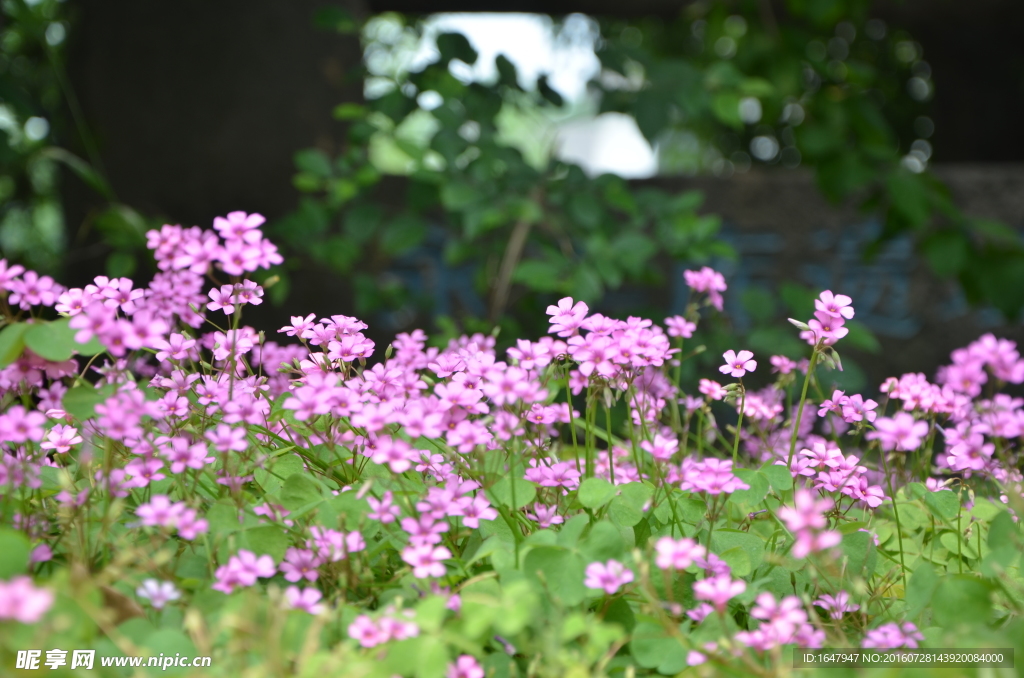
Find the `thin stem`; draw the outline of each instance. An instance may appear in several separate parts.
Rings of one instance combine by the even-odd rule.
[[[893,507],[895,520],[897,528],[898,542],[900,550],[900,562],[905,593],[907,589],[907,581],[902,532],[896,497],[893,487],[892,478],[887,466],[886,453],[882,450],[882,457],[883,467],[887,480],[891,500]]]
[[[615,485],[614,459],[613,452],[611,422],[611,417],[610,408],[606,406],[605,409],[605,420],[607,436],[607,449],[609,464],[610,479],[612,484]]]
[[[742,424],[744,415],[745,405],[745,388],[742,392],[738,419],[735,431],[733,451],[733,469],[737,468],[738,464],[738,449]],[[742,380],[740,380],[741,389],[742,387]]]
[[[786,467],[791,468],[793,459],[795,452],[796,442],[801,422],[809,384],[816,365],[818,355],[819,347],[817,345],[812,353],[805,377],[800,400],[797,410],[796,417],[792,430],[789,454]]]
[[[570,423],[570,429],[573,445],[577,472],[582,473],[578,451],[578,446],[575,423],[571,389],[569,381],[569,366],[567,362],[565,366],[566,388],[566,397],[568,402],[568,406]]]

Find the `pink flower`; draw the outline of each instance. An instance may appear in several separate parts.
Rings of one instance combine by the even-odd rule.
[[[722,400],[728,393],[722,385],[712,380],[706,379],[700,379],[698,387],[699,392],[714,400]]]
[[[348,633],[350,637],[358,641],[360,645],[366,648],[374,647],[388,640],[388,634],[384,633],[368,615],[358,615],[348,627]]]
[[[581,301],[574,304],[571,297],[567,297],[560,300],[557,305],[549,305],[545,313],[551,317],[549,333],[554,333],[563,338],[575,335],[580,327],[589,310],[588,305]]]
[[[844,420],[848,423],[853,423],[863,421],[874,422],[877,416],[875,409],[878,405],[875,401],[870,399],[864,400],[860,394],[856,394],[848,397],[842,405],[842,413]]]
[[[818,417],[825,417],[829,412],[841,412],[843,406],[847,403],[848,399],[842,391],[835,390],[831,399],[827,399],[822,402],[818,411]]]
[[[52,605],[54,601],[54,594],[48,589],[35,587],[31,579],[27,576],[18,576],[8,581],[0,581],[0,620],[12,619],[24,624],[33,624],[39,621]]]
[[[556,524],[560,524],[564,522],[564,518],[557,513],[558,506],[547,506],[538,502],[533,505],[533,512],[526,512],[526,517],[537,522],[539,527],[546,528]]]
[[[804,558],[811,553],[825,550],[839,544],[842,536],[837,531],[825,531],[828,521],[825,514],[835,506],[831,499],[817,499],[810,490],[798,489],[794,497],[794,507],[782,506],[777,511],[778,516],[797,537],[791,554],[796,558]]]
[[[604,563],[594,562],[587,566],[585,573],[586,577],[584,583],[589,588],[602,589],[609,595],[614,594],[621,586],[634,580],[634,574],[620,562],[611,559]]]
[[[40,444],[40,448],[45,449],[51,449],[57,453],[65,453],[69,451],[73,445],[83,442],[83,438],[78,434],[78,430],[72,426],[57,424],[46,434],[46,440]]]
[[[850,603],[850,597],[847,592],[841,590],[834,596],[825,594],[813,603],[827,611],[832,619],[842,619],[845,613],[850,612],[854,612],[860,609],[859,605]]]
[[[723,311],[723,299],[721,293],[728,289],[722,274],[709,267],[705,266],[698,271],[687,270],[683,273],[686,284],[695,292],[707,292],[709,301],[718,311]]]
[[[446,573],[446,569],[442,561],[451,558],[453,554],[446,548],[427,543],[414,546],[408,546],[402,552],[402,559],[413,567],[413,574],[414,578],[443,577]]]
[[[851,305],[853,300],[848,296],[840,294],[835,296],[830,290],[825,290],[820,294],[819,298],[815,300],[815,307],[817,311],[824,313],[834,318],[852,319],[854,315],[854,310]]]
[[[716,609],[707,603],[702,603],[693,609],[686,612],[686,616],[699,624],[711,613]]]
[[[665,324],[667,328],[667,334],[672,337],[691,338],[696,329],[697,325],[681,316],[673,316],[665,319]]]
[[[143,581],[142,585],[136,589],[136,595],[141,598],[147,599],[154,608],[158,609],[162,609],[167,603],[179,599],[181,594],[171,582],[162,582],[156,579],[149,578]]]
[[[905,622],[901,625],[896,623],[889,623],[872,630],[867,633],[861,645],[864,648],[891,649],[904,647],[909,648],[918,648],[918,641],[924,641],[924,636],[920,633],[915,625],[909,622]]]
[[[257,556],[252,551],[240,550],[237,554],[231,557],[226,565],[219,567],[215,573],[216,582],[211,588],[230,594],[238,586],[251,586],[255,584],[258,578],[270,578],[278,571],[270,555]]]
[[[8,408],[4,414],[0,415],[0,442],[23,443],[30,441],[42,441],[44,434],[43,425],[47,422],[44,413],[33,411],[27,411],[22,405],[16,405]]]
[[[226,453],[232,451],[244,451],[248,448],[248,443],[246,439],[246,429],[242,427],[234,428],[226,424],[219,424],[215,430],[210,430],[206,432],[205,437],[212,442],[214,446],[218,451]]]
[[[393,504],[393,497],[391,491],[385,491],[380,500],[370,496],[366,498],[372,510],[367,516],[372,519],[377,520],[385,524],[393,522],[396,520],[400,513],[399,507]]]
[[[223,285],[218,289],[211,289],[209,295],[211,302],[207,304],[208,310],[213,311],[221,310],[227,315],[234,313],[235,307],[232,299],[234,290],[234,285]]]
[[[656,433],[653,442],[645,441],[641,441],[640,447],[648,452],[657,460],[664,461],[670,459],[678,450],[679,443],[676,438],[663,436],[659,433]]]
[[[878,440],[883,450],[913,451],[920,447],[928,433],[929,425],[926,421],[918,421],[908,412],[898,412],[893,418],[882,417],[875,422],[876,431],[869,431],[865,437],[869,440]]]
[[[9,266],[6,259],[0,259],[0,292],[9,291],[12,282],[25,271],[24,267],[20,265]]]
[[[754,354],[750,351],[744,350],[737,352],[730,350],[722,354],[726,364],[719,368],[720,372],[731,376],[735,378],[741,378],[748,372],[752,372],[756,369],[757,363],[752,359]]]
[[[167,495],[154,495],[148,503],[140,505],[136,510],[136,514],[141,520],[141,524],[146,526],[175,527],[183,511],[187,508],[184,502],[171,503]]]
[[[291,547],[287,549],[284,560],[280,566],[280,570],[288,582],[298,582],[304,578],[310,581],[315,581],[318,577],[318,571],[324,560],[311,550]]]
[[[245,239],[265,222],[265,218],[258,213],[247,214],[243,211],[234,211],[227,214],[226,218],[217,216],[214,220],[214,228],[225,240],[234,239]]]
[[[691,566],[698,560],[706,556],[706,549],[689,538],[683,538],[679,541],[667,536],[659,539],[654,546],[657,552],[656,565],[662,569],[674,568],[678,570],[683,570]]]
[[[748,485],[732,473],[732,461],[710,457],[700,461],[696,461],[691,457],[686,457],[680,466],[681,482],[680,486],[684,491],[705,492],[712,495],[716,495],[724,493],[729,494],[739,490],[751,489]]]
[[[723,611],[728,601],[746,591],[746,583],[742,580],[732,580],[728,574],[722,574],[696,582],[693,586],[694,595],[697,600],[704,600],[709,602],[719,611]]]
[[[288,586],[285,591],[285,597],[290,607],[302,610],[313,615],[318,615],[324,612],[325,606],[318,602],[322,599],[322,594],[318,589],[310,587],[300,589],[296,586]]]
[[[771,371],[773,373],[788,374],[797,368],[797,363],[785,356],[779,355],[774,355],[770,357],[770,362],[773,367]]]
[[[816,310],[815,315],[807,324],[810,328],[810,332],[801,333],[801,337],[805,338],[810,345],[822,340],[825,346],[834,344],[849,333],[849,329],[844,326],[844,319],[839,316],[832,316]]]
[[[446,674],[446,678],[484,678],[485,674],[484,670],[477,660],[472,655],[461,655],[456,661],[448,665]]]

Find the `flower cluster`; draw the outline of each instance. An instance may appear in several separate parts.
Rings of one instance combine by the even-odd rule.
[[[295,621],[349,632],[340,645],[347,662],[393,661],[386,644],[428,634],[420,648],[436,676],[481,678],[502,665],[471,644],[448,647],[452,628],[471,629],[499,655],[542,656],[545,636],[606,645],[570,655],[599,657],[632,640],[603,611],[644,613],[644,628],[662,620],[686,624],[687,663],[729,662],[789,645],[817,647],[849,638],[871,648],[915,647],[922,635],[897,615],[907,606],[891,604],[912,558],[972,567],[981,560],[969,534],[1017,538],[1005,525],[980,523],[1024,496],[1019,450],[1024,431],[1024,400],[994,391],[1005,383],[1024,383],[1024,363],[1013,343],[987,335],[956,353],[933,384],[918,373],[887,380],[879,394],[849,394],[827,382],[815,358],[829,355],[854,314],[850,298],[824,291],[802,336],[815,346],[811,361],[771,356],[772,374],[755,390],[709,377],[742,379],[758,368],[752,350],[726,350],[723,365],[689,363],[703,348],[679,355],[707,307],[723,308],[724,276],[709,268],[685,272],[686,283],[705,300],[659,326],[645,318],[612,319],[567,296],[548,307],[550,337],[515,340],[503,353],[493,335],[473,334],[431,346],[422,330],[401,334],[381,355],[359,318],[297,314],[279,332],[284,346],[240,322],[248,306],[261,303],[264,289],[244,275],[281,262],[275,247],[260,234],[263,217],[233,211],[208,230],[170,226],[148,233],[159,271],[149,285],[100,276],[84,288],[65,290],[46,277],[0,261],[4,342],[19,332],[66,332],[68,352],[22,349],[0,372],[0,539],[17,544],[17,569],[0,586],[0,623],[45,623],[56,592],[35,584],[88,556],[117,595],[134,595],[169,624],[227,596],[272,604],[273,628],[297,633]],[[565,584],[574,590],[564,600],[609,596],[601,613],[585,606],[553,619],[539,601]],[[948,518],[951,504],[967,518],[962,545]],[[1014,570],[994,546],[985,554],[993,572]],[[129,549],[125,562],[159,562],[153,572],[109,557],[113,547]],[[860,568],[852,567],[848,540],[869,550]],[[910,504],[901,530],[892,517]],[[926,510],[944,527],[929,532]],[[1000,615],[1017,614],[1007,598]],[[804,391],[793,375],[808,373]],[[56,311],[69,320],[45,321]]]
[[[852,299],[848,296],[840,294],[836,295],[829,290],[824,290],[814,302],[815,308],[814,317],[806,323],[806,328],[800,334],[800,338],[805,340],[808,344],[813,345],[820,343],[826,346],[833,345],[849,333],[849,328],[845,327],[846,321],[853,318],[854,312],[852,305]]]

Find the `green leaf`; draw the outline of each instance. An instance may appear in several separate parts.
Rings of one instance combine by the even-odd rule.
[[[941,491],[927,493],[924,497],[924,502],[932,511],[936,516],[947,521],[952,521],[956,519],[960,509],[960,501],[957,493],[949,490],[939,490]]]
[[[345,121],[359,119],[365,117],[368,112],[365,106],[351,102],[338,105],[334,108],[333,113],[334,119]]]
[[[95,171],[91,165],[79,157],[60,147],[49,147],[39,151],[38,155],[63,163],[70,169],[84,182],[99,194],[109,200],[113,200],[115,196],[111,188],[99,173]]]
[[[24,333],[24,340],[25,346],[44,359],[55,362],[61,362],[69,360],[73,355],[78,345],[74,340],[76,331],[67,327],[70,319],[64,318],[50,322],[34,324]]]
[[[317,9],[314,15],[314,22],[317,27],[328,30],[333,30],[343,34],[351,34],[357,32],[359,28],[359,24],[349,11],[341,7],[334,5],[328,5]]]
[[[568,210],[569,214],[575,222],[589,230],[597,228],[600,224],[602,215],[600,206],[593,196],[582,193],[576,193],[569,199]]]
[[[89,386],[74,386],[63,395],[62,406],[65,411],[71,414],[81,422],[95,415],[95,406],[104,402],[114,394],[116,389],[115,385],[106,385],[100,388]]]
[[[495,628],[499,633],[510,636],[520,632],[524,628],[537,619],[541,601],[534,588],[534,583],[525,579],[521,579],[502,586],[502,598],[499,607],[501,612],[494,621]]]
[[[930,205],[928,189],[922,176],[914,174],[904,169],[898,169],[889,175],[887,182],[888,194],[892,209],[896,211],[911,228],[923,227],[928,222],[930,215]]]
[[[740,95],[734,92],[728,91],[716,94],[712,101],[712,109],[716,117],[723,123],[731,127],[738,129],[743,129],[743,122],[740,116]]]
[[[249,529],[244,532],[244,539],[249,549],[258,555],[267,554],[272,556],[275,562],[281,562],[289,545],[289,540],[283,529],[275,525],[266,525]]]
[[[758,535],[729,528],[723,528],[714,530],[712,538],[712,551],[719,554],[736,547],[742,548],[748,555],[751,568],[758,568],[764,560],[765,541]]]
[[[707,515],[707,506],[705,502],[699,498],[691,496],[686,496],[681,499],[676,500],[676,513],[682,521],[696,526]]]
[[[27,570],[31,551],[29,540],[23,533],[4,527],[0,531],[0,580],[7,580],[16,575],[24,574]]]
[[[537,81],[537,87],[543,98],[556,107],[561,107],[564,103],[564,99],[557,91],[550,87],[547,74],[542,74]]]
[[[450,660],[447,644],[442,638],[427,636],[424,640],[417,653],[415,673],[415,678],[443,678]]]
[[[843,553],[848,560],[846,572],[855,576],[870,577],[874,572],[877,557],[877,553],[872,535],[867,532],[857,531],[843,536],[840,546]]]
[[[733,493],[729,498],[729,502],[748,506],[749,507],[759,505],[764,499],[769,489],[769,480],[762,472],[749,469],[736,469],[733,473],[751,488],[747,490],[740,490]]]
[[[106,347],[99,341],[98,337],[94,335],[89,341],[83,344],[77,343],[75,345],[77,353],[84,356],[93,356],[106,351]]]
[[[583,583],[585,578],[585,563],[578,553],[556,546],[539,546],[531,549],[524,559],[523,570],[526,575],[542,583],[544,592],[559,599],[566,605],[576,605],[583,601],[587,591]]]
[[[499,75],[499,83],[504,86],[516,89],[521,89],[518,82],[516,67],[504,54],[499,54],[495,60],[495,65]]]
[[[496,504],[514,509],[518,509],[533,502],[536,497],[536,485],[524,479],[514,479],[515,505],[512,500],[513,481],[512,477],[504,477],[492,486],[487,492],[492,502]]]
[[[584,514],[578,514],[567,521],[563,524],[557,534],[557,545],[569,548],[574,548],[579,540],[583,532],[590,525],[590,519],[588,515]]]
[[[604,622],[619,623],[627,633],[632,631],[636,626],[636,617],[631,606],[625,597],[617,597],[608,606],[604,615]]]
[[[939,584],[939,578],[933,566],[922,559],[918,563],[908,581],[905,597],[908,618],[915,618],[931,603],[933,595]]]
[[[304,149],[295,153],[294,158],[294,162],[297,168],[302,172],[324,179],[332,176],[332,170],[330,160],[322,150],[316,149]]]
[[[992,611],[991,586],[972,575],[949,575],[942,579],[932,597],[933,618],[942,628],[953,629],[966,625],[978,625],[987,624],[990,620]]]
[[[365,521],[365,517],[370,511],[370,507],[365,497],[361,499],[356,491],[345,491],[335,496],[329,497],[326,502],[336,514],[344,520],[345,529],[354,530]],[[494,522],[504,522],[502,521],[490,521]]]
[[[845,326],[849,329],[849,333],[845,338],[844,344],[869,353],[878,354],[881,352],[881,345],[874,334],[867,326],[860,322],[851,320],[847,322]]]
[[[736,546],[725,551],[718,555],[730,566],[733,575],[737,577],[744,577],[750,575],[752,571],[749,553],[740,546]]]
[[[436,37],[436,45],[441,57],[440,63],[445,65],[453,59],[458,59],[469,65],[474,65],[479,55],[465,36],[459,33],[442,33]]]
[[[151,656],[161,655],[170,659],[179,655],[188,656],[196,656],[196,648],[190,639],[181,630],[169,628],[161,628],[148,635],[141,644],[143,648],[149,649]],[[191,668],[182,666],[167,666],[166,671],[161,663],[161,670],[159,675],[182,675],[191,672]]]
[[[1017,544],[1019,537],[1019,531],[1010,514],[1006,511],[1001,511],[991,520],[987,536],[988,546],[993,550],[1004,544]]]
[[[461,211],[480,200],[481,196],[480,191],[472,185],[467,183],[453,181],[444,185],[441,190],[441,201],[445,208],[451,211]]]
[[[629,645],[632,656],[642,668],[656,668],[671,657],[681,656],[685,659],[687,651],[675,637],[669,635],[661,625],[646,622],[641,622],[634,628]]]
[[[645,507],[653,495],[654,489],[648,485],[637,481],[619,486],[618,495],[611,502],[609,513],[612,519],[624,526],[629,527],[637,525],[643,518]]]
[[[584,507],[592,509],[597,509],[603,506],[613,499],[616,493],[616,488],[608,481],[602,478],[595,478],[585,479],[578,488],[577,497],[579,501]]]
[[[517,266],[513,275],[513,281],[526,285],[531,289],[540,292],[560,292],[563,288],[563,280],[558,266],[552,266],[552,262],[544,260],[524,260]]]
[[[935,274],[941,277],[951,277],[957,275],[968,263],[971,252],[971,242],[962,232],[950,230],[942,230],[934,233],[925,239],[920,246],[922,251]]]
[[[281,495],[282,505],[289,510],[294,511],[304,507],[322,498],[322,487],[308,475],[296,473],[287,478],[283,485]]]
[[[414,248],[420,244],[426,236],[427,230],[426,223],[418,216],[406,213],[389,222],[382,233],[380,242],[382,250],[391,256],[397,256]]]
[[[6,326],[0,332],[0,369],[7,367],[19,358],[24,348],[24,334],[31,326],[25,323],[15,323]]]
[[[977,559],[979,555],[976,548],[976,544],[973,540],[969,541],[965,540],[956,533],[951,531],[944,531],[939,538],[940,543],[949,551],[952,556],[956,556],[960,554],[964,557],[972,559]],[[979,529],[976,525],[975,529]]]
[[[777,491],[785,491],[793,488],[793,480],[790,470],[784,465],[765,465],[760,469],[770,483],[771,488]]]
[[[268,493],[276,493],[290,476],[305,471],[303,459],[292,453],[288,453],[275,459],[267,469],[257,468],[254,472],[254,480]]]
[[[581,543],[579,548],[589,562],[604,562],[610,559],[621,559],[626,549],[626,543],[619,529],[608,521],[602,520],[592,525],[590,532]]]

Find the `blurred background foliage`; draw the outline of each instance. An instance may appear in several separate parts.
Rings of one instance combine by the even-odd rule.
[[[313,19],[321,30],[360,35],[364,53],[363,68],[364,102],[339,104],[334,116],[349,127],[342,149],[296,149],[294,186],[302,194],[295,211],[267,226],[287,257],[270,299],[285,304],[291,279],[315,263],[352,279],[352,299],[339,303],[358,315],[390,313],[388,324],[399,331],[434,321],[440,337],[502,325],[504,338],[543,331],[543,308],[561,295],[584,299],[599,309],[612,291],[633,290],[631,313],[658,315],[650,291],[663,288],[684,268],[735,256],[719,236],[719,219],[701,212],[699,193],[675,193],[608,174],[593,176],[559,156],[553,129],[566,120],[612,111],[630,115],[657,153],[659,175],[729,174],[756,167],[779,172],[801,165],[812,168],[822,193],[834,202],[855,201],[884,222],[876,249],[893,237],[909,233],[937,276],[958,279],[971,303],[996,307],[1012,320],[1024,306],[1024,253],[1019,235],[1000,223],[969,218],[952,203],[948,191],[928,170],[933,126],[927,112],[935,85],[922,49],[911,35],[872,17],[868,0],[787,0],[784,16],[761,0],[717,0],[686,5],[675,20],[589,20],[601,68],[582,102],[566,102],[544,77],[529,83],[507,58],[498,56],[494,79],[480,80],[470,73],[479,56],[464,35],[432,31],[425,20],[387,13],[360,22],[341,8],[321,9]],[[99,234],[109,276],[135,274],[148,227],[161,222],[119,202],[104,174],[99,152],[64,74],[63,47],[74,26],[73,7],[56,0],[4,0],[0,63],[0,247],[4,256],[53,274],[76,255],[75,245]],[[749,336],[756,350],[799,354],[801,345],[772,327],[781,312],[809,316],[808,290],[791,283],[777,294],[748,292],[743,302],[755,324]],[[63,164],[105,199],[82,224],[63,223],[57,168]],[[473,288],[458,304],[440,307],[427,278],[439,269],[465,273],[453,283]],[[879,347],[868,331],[857,327],[849,342],[865,352]],[[552,29],[558,39],[573,40],[568,20],[555,20]]]
[[[0,190],[0,255],[59,278],[63,266],[81,254],[74,248],[95,228],[102,237],[108,275],[131,275],[136,271],[138,256],[145,247],[145,231],[154,225],[130,206],[120,203],[104,174],[98,146],[86,123],[65,71],[65,45],[72,23],[68,4],[62,0],[3,0],[0,4]],[[82,224],[66,224],[59,183],[61,166],[65,167],[103,198],[103,209],[92,213]],[[85,150],[85,159],[68,150],[77,147]]]
[[[432,299],[415,296],[416,289],[393,290],[374,284],[376,270],[421,247],[436,230],[444,267],[472,266],[472,284],[484,307],[459,309],[458,324],[468,329],[485,329],[499,323],[515,334],[529,318],[544,318],[543,311],[552,298],[570,296],[597,305],[607,292],[627,284],[664,287],[673,262],[735,256],[730,247],[716,238],[719,219],[697,214],[701,196],[691,191],[676,196],[652,187],[638,188],[611,173],[589,178],[579,166],[558,160],[551,142],[543,139],[544,124],[563,107],[562,97],[541,77],[535,89],[525,90],[511,60],[498,56],[496,82],[481,83],[456,76],[458,65],[473,66],[479,57],[465,36],[453,32],[436,36],[437,57],[421,69],[410,72],[403,65],[402,44],[408,51],[421,43],[422,26],[392,15],[371,20],[363,30],[367,52],[385,50],[390,59],[369,59],[366,105],[342,104],[334,115],[350,122],[347,148],[336,158],[312,148],[297,153],[295,187],[307,194],[295,214],[271,226],[272,234],[290,247],[354,276],[357,314],[398,305],[412,312],[430,306]],[[405,175],[402,197],[379,189],[384,173]],[[534,319],[530,332],[541,330]]]

